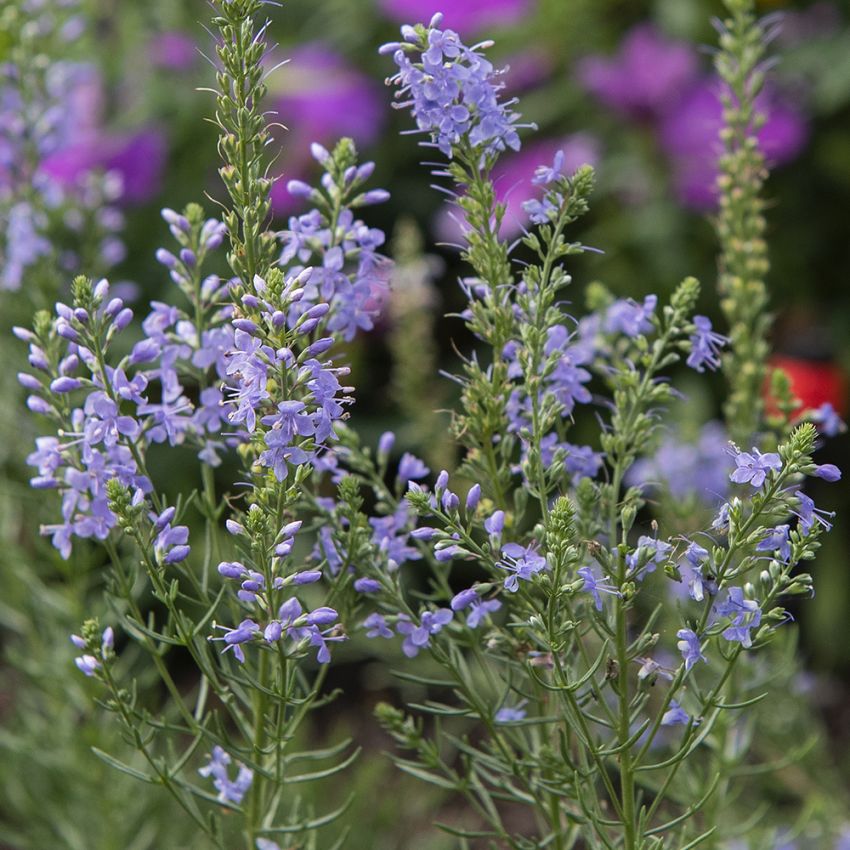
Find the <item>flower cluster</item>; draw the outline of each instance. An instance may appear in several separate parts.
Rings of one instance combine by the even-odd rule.
[[[520,116],[511,109],[513,101],[500,102],[499,93],[502,86],[495,82],[496,73],[492,65],[479,50],[483,45],[471,47],[464,45],[457,33],[449,29],[439,30],[443,15],[436,14],[427,26],[405,27],[401,30],[403,41],[384,45],[380,52],[392,54],[399,71],[388,81],[399,87],[397,98],[410,97],[397,103],[398,108],[410,108],[420,131],[429,135],[432,141],[444,155],[451,157],[453,147],[462,142],[485,153],[494,153],[509,148],[518,150],[520,146],[516,123]]]
[[[232,758],[221,746],[215,746],[210,756],[207,764],[198,769],[198,773],[205,778],[211,777],[220,801],[231,804],[240,804],[253,783],[253,771],[241,763],[237,763],[237,775],[235,779],[231,780],[229,775]]]
[[[290,218],[288,229],[283,232],[281,261],[295,276],[309,266],[313,270],[303,283],[303,295],[287,310],[287,321],[292,328],[304,314],[324,303],[328,308],[327,329],[350,341],[358,331],[371,331],[386,299],[390,264],[378,251],[386,238],[381,230],[369,227],[354,215],[356,209],[386,201],[390,195],[382,189],[361,190],[374,170],[374,163],[356,164],[356,153],[351,140],[344,140],[331,153],[316,142],[311,147],[312,154],[325,170],[318,186],[312,187],[302,181],[292,180],[286,185],[291,195],[308,200],[314,207],[307,213]]]

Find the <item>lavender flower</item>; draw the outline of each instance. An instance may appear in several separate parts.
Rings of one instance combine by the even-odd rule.
[[[371,613],[362,624],[366,631],[366,638],[373,638],[380,637],[388,639],[393,637],[393,633],[387,624],[386,619],[381,615],[377,613]]]
[[[833,464],[824,464],[816,466],[812,474],[815,477],[817,477],[831,483],[835,482],[841,479],[841,472],[839,468]]]
[[[707,662],[707,658],[702,654],[700,640],[694,631],[690,629],[681,629],[676,633],[679,640],[677,646],[681,653],[684,660],[686,671],[688,671],[700,660]]]
[[[832,404],[828,402],[824,402],[820,407],[810,413],[809,418],[813,422],[818,426],[818,430],[823,434],[827,436],[836,436],[845,431],[847,426],[839,415],[835,410]]]
[[[752,646],[751,630],[758,627],[761,621],[761,610],[757,601],[744,598],[743,590],[738,587],[731,587],[728,591],[727,600],[717,607],[717,613],[721,616],[729,616],[732,620],[731,625],[721,633],[727,640],[741,643],[743,647],[748,648]]]
[[[795,491],[795,495],[799,501],[799,507],[796,513],[800,521],[799,527],[804,534],[808,534],[812,529],[816,523],[822,525],[827,531],[832,528],[832,524],[828,521],[827,517],[832,518],[835,513],[816,508],[814,501],[804,493],[800,491]]]
[[[238,771],[235,779],[231,780],[229,775],[230,767],[232,760],[230,755],[216,744],[211,753],[207,764],[198,769],[198,773],[204,777],[212,777],[214,786],[218,793],[219,800],[225,803],[239,805],[253,782],[253,771],[242,763],[237,762]]]
[[[698,602],[703,602],[706,591],[711,595],[715,595],[717,591],[717,585],[715,577],[703,575],[703,566],[710,566],[710,556],[708,551],[695,542],[691,542],[685,553],[685,559],[690,567],[692,573],[692,577],[689,583],[689,594],[692,599]]]
[[[404,453],[401,458],[398,468],[397,475],[399,481],[402,485],[406,484],[410,481],[419,480],[430,474],[430,470],[420,459],[409,453]]]
[[[717,369],[720,365],[719,349],[728,342],[728,338],[713,331],[711,322],[706,316],[696,315],[692,318],[697,332],[690,337],[691,351],[687,359],[687,365],[699,372],[705,372],[706,365],[712,371]]]
[[[514,706],[503,706],[495,713],[494,717],[495,723],[504,724],[521,721],[527,716],[527,712],[524,707],[529,700],[522,700]]]
[[[511,102],[499,103],[499,92],[502,86],[495,83],[495,72],[492,65],[476,48],[464,45],[457,33],[449,29],[439,30],[442,15],[434,15],[423,39],[413,28],[402,28],[403,42],[387,44],[381,48],[381,53],[391,53],[399,71],[389,80],[399,88],[396,97],[409,96],[408,100],[400,102],[399,107],[409,107],[420,131],[427,134],[445,156],[452,157],[454,148],[466,138],[473,148],[478,148],[484,153],[493,153],[510,148],[518,151],[520,143],[516,125],[519,115],[510,109]],[[419,62],[412,61],[410,56],[417,53]]]
[[[756,551],[763,552],[776,553],[781,561],[787,563],[791,556],[790,526],[785,524],[772,528],[764,529],[764,539],[761,540],[756,547]]]
[[[221,652],[231,651],[240,663],[245,663],[245,656],[242,648],[242,644],[252,641],[261,631],[257,623],[250,619],[244,619],[236,628],[232,628],[224,626],[214,626],[226,633],[220,638],[210,637],[209,640],[219,640],[225,642],[225,648]]]
[[[626,563],[631,573],[635,576],[640,571],[639,578],[643,578],[648,574],[654,572],[657,566],[662,565],[667,561],[672,550],[672,545],[648,536],[641,536],[638,540],[636,549],[626,556]]]
[[[669,708],[662,717],[661,725],[665,726],[676,725],[687,725],[690,721],[690,716],[684,711],[676,700],[671,700]]]
[[[533,140],[516,152],[507,152],[493,167],[493,182],[496,201],[505,205],[506,211],[500,227],[499,235],[504,239],[511,239],[523,234],[530,219],[524,204],[535,199],[537,195],[537,189],[533,181],[535,172],[540,162],[554,159],[559,151],[563,153],[562,173],[570,175],[581,166],[587,164],[595,166],[600,160],[600,142],[589,133],[581,132],[554,139]],[[467,225],[463,210],[454,204],[440,209],[435,224],[436,235],[446,242],[459,242]]]
[[[513,594],[519,590],[519,580],[528,581],[534,576],[549,567],[545,558],[539,554],[533,544],[525,547],[515,543],[509,543],[502,547],[502,560],[498,562],[497,566],[512,573],[504,581],[504,588]]]
[[[429,646],[431,637],[441,631],[453,618],[453,612],[448,609],[438,609],[434,611],[424,611],[421,616],[420,623],[418,627],[408,619],[399,619],[396,625],[397,632],[404,636],[402,648],[405,655],[411,658],[417,656],[420,650]]]
[[[590,566],[583,566],[577,571],[577,575],[583,580],[582,590],[591,594],[597,611],[601,611],[603,607],[601,593],[606,593],[619,596],[619,592],[615,586],[603,578],[598,578]]]
[[[657,295],[647,295],[641,305],[631,299],[615,301],[607,310],[604,322],[605,331],[609,333],[621,333],[633,338],[639,335],[648,333],[654,328],[651,319],[657,304]]]
[[[777,453],[762,453],[754,447],[752,453],[742,452],[737,452],[734,457],[736,468],[730,475],[730,481],[739,484],[749,483],[755,489],[761,488],[769,471],[782,469],[782,461]]]

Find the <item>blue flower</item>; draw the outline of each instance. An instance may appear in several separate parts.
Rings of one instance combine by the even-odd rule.
[[[673,548],[671,544],[646,535],[639,537],[636,549],[626,557],[626,563],[630,571],[634,573],[640,572],[639,578],[643,578],[668,560],[669,555]]]
[[[611,584],[603,579],[598,579],[590,566],[581,567],[577,572],[578,576],[583,579],[583,591],[591,594],[597,610],[601,611],[603,606],[600,593],[606,593],[619,596],[619,591]]]
[[[692,572],[692,577],[689,583],[689,594],[695,601],[700,602],[704,601],[706,591],[712,596],[717,593],[717,586],[716,579],[712,576],[703,576],[703,565],[709,565],[709,551],[692,541],[685,553],[685,558],[689,565]]]
[[[817,425],[820,432],[827,436],[835,436],[845,431],[847,426],[835,410],[832,404],[825,402],[810,414],[811,421]]]
[[[707,658],[702,654],[700,640],[694,631],[690,629],[681,629],[676,633],[679,639],[677,646],[681,653],[684,660],[686,671],[688,671],[700,660],[707,662]]]
[[[404,654],[408,657],[415,657],[420,650],[429,646],[431,636],[435,635],[453,619],[453,612],[448,609],[438,609],[434,611],[424,611],[421,616],[420,625],[416,625],[406,618],[399,620],[396,625],[397,632],[405,637],[402,647]]]
[[[669,708],[664,714],[661,721],[661,725],[667,726],[674,725],[685,725],[689,723],[690,717],[675,700],[671,700]]]
[[[787,563],[791,556],[790,526],[785,523],[774,528],[769,528],[764,530],[764,539],[757,544],[756,550],[761,552],[778,553],[780,560]]]
[[[711,370],[716,370],[720,365],[719,350],[728,342],[728,338],[713,331],[711,322],[706,316],[697,315],[693,317],[696,333],[690,336],[691,352],[686,361],[688,366],[699,372],[704,372],[706,366]]]
[[[480,623],[502,607],[502,603],[497,599],[485,600],[476,601],[471,604],[466,623],[469,628],[473,629],[477,628]]]
[[[241,644],[251,641],[257,635],[261,632],[259,627],[252,619],[244,619],[237,627],[233,628],[217,625],[214,627],[224,631],[226,633],[221,637],[210,637],[209,640],[218,641],[223,641],[225,644],[224,652],[231,650],[240,663],[244,663],[245,657]]]
[[[744,452],[738,452],[734,457],[736,468],[729,477],[732,482],[740,484],[749,483],[756,489],[761,488],[769,471],[782,469],[782,461],[777,453],[762,453],[754,447],[752,453]]]
[[[438,29],[441,19],[440,15],[433,17],[424,43],[412,28],[402,28],[404,42],[385,44],[379,52],[393,54],[393,59],[399,70],[389,81],[398,86],[397,98],[408,97],[397,105],[410,108],[419,130],[430,135],[432,141],[444,155],[451,157],[455,146],[467,140],[472,147],[491,153],[510,148],[518,151],[520,144],[516,122],[520,116],[509,108],[514,101],[500,102],[499,93],[503,86],[494,82],[496,74],[492,65],[475,47],[470,48],[463,44],[455,31]],[[419,62],[412,61],[411,56],[419,52]]]
[[[839,468],[833,464],[823,464],[815,467],[813,475],[826,481],[832,483],[841,479],[841,472]]]
[[[503,559],[498,562],[497,566],[513,573],[504,580],[504,588],[510,592],[517,592],[520,580],[528,581],[534,576],[548,567],[546,559],[538,553],[533,544],[527,547],[523,547],[515,543],[509,543],[502,547]]]
[[[522,700],[514,706],[503,706],[495,713],[494,717],[495,723],[504,724],[521,721],[526,717],[527,713],[524,707],[529,700]]]
[[[399,463],[397,475],[401,484],[405,484],[409,481],[414,480],[419,480],[426,477],[430,473],[430,469],[426,466],[422,460],[409,453],[404,453],[401,458]]]
[[[731,624],[721,635],[728,640],[741,643],[743,647],[748,648],[752,646],[751,629],[758,627],[761,621],[762,613],[757,601],[745,599],[742,588],[736,587],[730,587],[726,601],[717,607],[717,613],[721,616],[729,616],[732,620]]]
[[[366,638],[373,638],[380,637],[389,639],[393,637],[393,633],[388,626],[385,618],[381,615],[377,613],[373,613],[366,618],[362,624],[366,630]]]
[[[834,517],[834,512],[818,509],[812,499],[804,493],[800,491],[796,491],[794,495],[798,498],[800,504],[797,512],[795,512],[800,521],[799,527],[804,534],[808,534],[816,523],[821,524],[827,532],[832,528],[832,524],[825,517]]]
[[[650,332],[653,328],[651,317],[657,304],[657,295],[647,295],[642,305],[631,299],[616,301],[608,307],[605,318],[605,330],[609,333],[622,333],[631,338]]]
[[[220,746],[216,745],[209,757],[208,763],[199,769],[198,773],[204,777],[212,777],[214,786],[218,792],[218,799],[226,803],[239,805],[253,782],[253,771],[242,763],[237,762],[238,772],[235,780],[231,780],[229,776],[229,766],[232,760],[229,754],[223,750]]]

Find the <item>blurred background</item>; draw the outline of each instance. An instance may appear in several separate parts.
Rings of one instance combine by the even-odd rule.
[[[3,210],[0,265],[0,349],[6,366],[0,375],[0,572],[0,626],[5,657],[0,686],[0,847],[184,847],[176,835],[162,844],[163,802],[140,794],[130,806],[133,784],[89,756],[89,746],[122,746],[91,716],[89,684],[70,671],[73,651],[66,638],[99,598],[99,555],[81,545],[65,563],[36,534],[56,506],[28,489],[25,459],[37,431],[13,374],[25,364],[25,351],[9,335],[12,324],[29,324],[33,308],[49,306],[75,273],[107,274],[144,312],[148,300],[167,300],[172,283],[153,255],[168,236],[158,210],[199,200],[211,215],[224,194],[217,177],[216,131],[205,119],[213,109],[212,37],[204,29],[211,10],[200,0],[93,1],[13,0],[0,6],[0,58],[6,75],[0,95],[0,198]],[[492,57],[524,118],[540,129],[499,164],[498,191],[508,205],[504,235],[520,235],[533,169],[563,148],[569,168],[590,162],[599,173],[595,204],[572,238],[598,249],[571,260],[574,310],[581,315],[589,285],[598,279],[619,297],[665,296],[687,274],[703,281],[701,310],[723,329],[715,288],[717,247],[712,225],[720,108],[711,55],[720,3],[706,0],[445,0],[445,22],[471,42],[493,38]],[[269,10],[274,49],[267,107],[277,114],[274,203],[279,228],[302,208],[285,190],[286,180],[317,177],[308,146],[350,136],[376,167],[374,183],[392,190],[391,202],[369,211],[368,223],[387,231],[387,252],[400,262],[395,289],[379,327],[350,346],[357,397],[352,423],[370,445],[384,429],[398,430],[403,444],[436,466],[453,461],[439,408],[450,405],[454,391],[449,381],[408,371],[417,359],[451,369],[453,344],[466,345],[460,321],[441,318],[461,306],[456,243],[460,225],[420,163],[429,154],[400,133],[410,119],[394,110],[385,80],[393,65],[376,47],[396,38],[400,23],[428,21],[440,0],[291,0]],[[783,17],[761,106],[767,118],[759,136],[772,171],[767,185],[774,356],[808,408],[828,403],[846,413],[850,341],[850,8],[836,0],[763,2],[759,11]],[[814,570],[817,596],[795,607],[808,697],[830,743],[838,778],[850,773],[850,645],[846,625],[850,616],[850,489],[840,484],[812,494],[819,505],[839,514]],[[388,760],[362,759],[351,781],[374,792],[350,821],[368,827],[368,842],[351,847],[455,847],[428,825],[440,799],[394,773]],[[334,674],[347,693],[346,731],[375,749],[390,748],[371,720],[371,704],[395,687],[383,667],[360,656]],[[684,384],[687,402],[673,408],[666,429],[695,441],[706,438],[703,426],[719,415],[723,382]],[[22,104],[8,71],[20,46],[8,26],[20,14],[27,15],[43,64],[33,63],[44,101]],[[23,190],[14,125],[26,108],[50,123],[41,146],[26,153],[32,171]],[[839,434],[826,444],[819,459],[850,470],[850,438]],[[399,835],[397,800],[384,797],[388,786],[406,793],[405,826]],[[182,489],[180,464],[172,470],[174,489]],[[94,800],[103,816],[86,824]],[[332,711],[329,728],[344,723]]]

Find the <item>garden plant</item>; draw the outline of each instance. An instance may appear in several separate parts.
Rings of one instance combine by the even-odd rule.
[[[534,138],[482,42],[470,46],[436,14],[379,49],[398,108],[412,120],[399,145],[420,143],[435,189],[445,194],[458,233],[463,307],[443,320],[457,339],[454,365],[442,375],[443,429],[419,429],[432,443],[414,454],[389,430],[375,439],[360,430],[349,356],[351,342],[381,324],[401,274],[371,216],[390,194],[380,187],[381,162],[361,162],[352,139],[310,146],[322,178],[281,180],[298,210],[281,231],[272,227],[272,169],[282,115],[266,111],[267,79],[276,69],[263,0],[211,0],[214,48],[204,89],[217,138],[221,196],[161,212],[170,239],[155,255],[171,286],[136,325],[127,294],[101,276],[117,258],[120,217],[111,206],[109,181],[92,183],[56,227],[96,217],[68,292],[60,270],[73,265],[47,225],[61,201],[28,185],[15,209],[20,233],[1,273],[22,285],[36,260],[50,270],[32,324],[14,328],[32,367],[17,376],[44,428],[26,461],[55,518],[40,529],[63,558],[103,551],[102,606],[71,635],[77,668],[114,738],[88,756],[133,781],[148,806],[173,805],[174,847],[268,850],[352,846],[341,823],[363,789],[350,779],[364,759],[380,758],[328,721],[352,709],[333,674],[337,655],[375,658],[412,698],[379,702],[369,723],[384,730],[397,770],[436,788],[437,828],[457,847],[641,850],[783,846],[804,833],[809,846],[837,847],[843,803],[778,824],[745,817],[758,803],[749,777],[771,777],[804,753],[805,741],[793,741],[775,762],[758,763],[759,735],[773,739],[763,714],[796,675],[792,613],[817,583],[807,571],[834,519],[806,493],[810,479],[839,482],[839,468],[818,460],[818,448],[844,426],[830,408],[801,408],[787,376],[769,365],[765,161],[757,136],[774,19],[759,20],[749,0],[727,0],[714,58],[723,104],[715,226],[719,247],[717,282],[686,278],[657,297],[635,268],[639,297],[617,297],[598,281],[572,281],[571,264],[606,247],[583,245],[572,234],[593,203],[594,169],[567,169],[563,150],[537,166],[522,233],[504,235],[508,209],[497,180],[500,158]],[[713,426],[713,455],[695,464],[667,446],[669,411],[694,375],[722,389],[724,421]],[[718,299],[727,327],[716,329],[698,307]],[[189,459],[193,486],[179,489],[169,475]],[[431,384],[411,363],[408,394]]]

